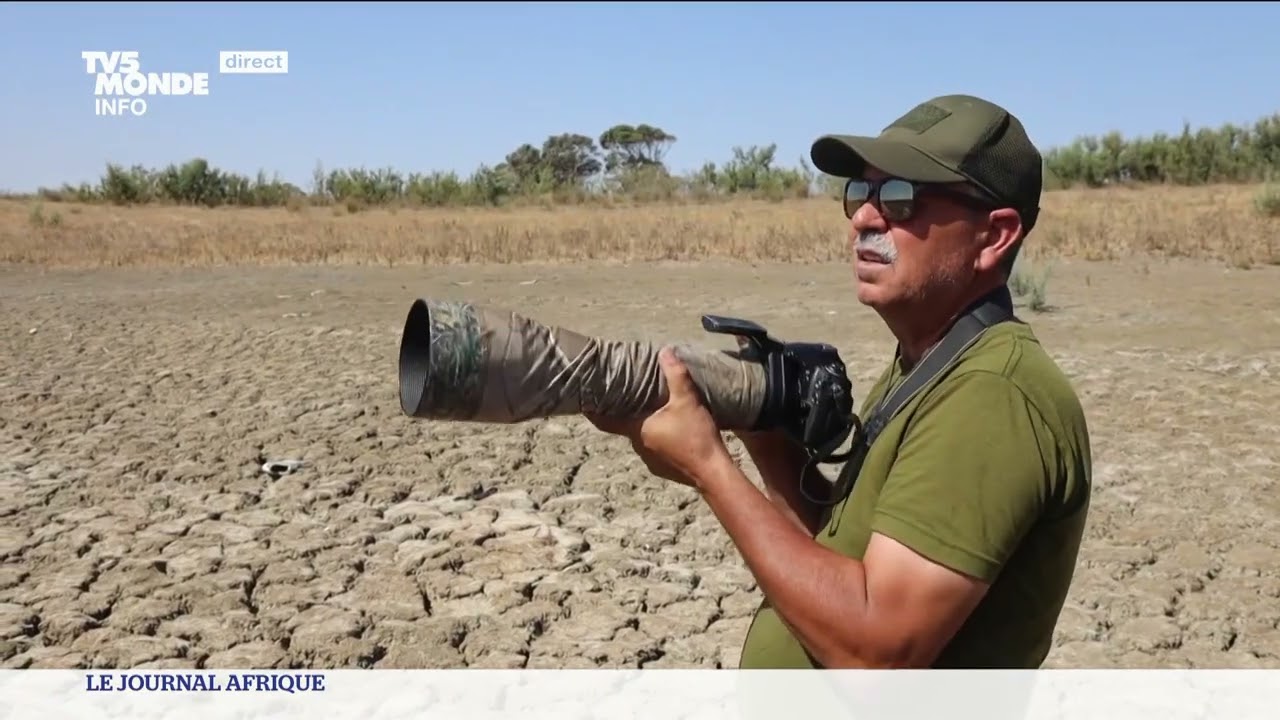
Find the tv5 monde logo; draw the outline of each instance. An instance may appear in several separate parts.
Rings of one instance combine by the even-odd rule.
[[[100,116],[143,116],[149,111],[148,98],[159,96],[209,96],[210,72],[143,72],[138,51],[81,51],[81,57],[85,64],[86,73],[95,76],[94,93],[94,114]],[[288,74],[288,51],[219,51],[217,70],[222,74]]]

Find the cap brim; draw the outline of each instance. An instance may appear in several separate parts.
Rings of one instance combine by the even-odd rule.
[[[918,182],[964,182],[967,178],[918,149],[903,142],[872,137],[836,135],[828,135],[817,139],[811,149],[811,158],[818,171],[839,177],[854,177],[862,173],[868,164],[889,175]]]

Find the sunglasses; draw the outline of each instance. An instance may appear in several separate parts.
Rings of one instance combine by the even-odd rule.
[[[853,178],[847,181],[844,189],[843,206],[846,217],[851,219],[859,208],[874,197],[882,214],[891,222],[903,222],[911,218],[915,211],[918,199],[924,194],[942,195],[952,198],[977,210],[989,210],[996,206],[991,201],[937,184],[919,183],[897,178],[888,178],[874,181]]]

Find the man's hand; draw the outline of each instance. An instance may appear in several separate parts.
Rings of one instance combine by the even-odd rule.
[[[668,400],[664,406],[643,419],[616,419],[587,415],[588,420],[602,431],[626,437],[653,475],[695,487],[722,463],[732,460],[717,426],[685,366],[670,348],[663,348],[659,354],[659,362],[667,384]]]

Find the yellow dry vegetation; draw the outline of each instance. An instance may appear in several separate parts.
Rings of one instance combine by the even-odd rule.
[[[678,204],[597,203],[496,208],[367,208],[353,212],[344,205],[267,208],[205,208],[153,205],[126,207],[9,198],[0,201],[0,262],[56,267],[343,263],[392,265],[419,264],[671,260],[714,258],[778,261],[843,261],[847,256],[847,222],[834,199],[731,200]],[[1136,257],[1188,257],[1229,263],[1236,268],[1280,262],[1280,217],[1263,210],[1262,192],[1256,185],[1221,185],[1201,187],[1114,187],[1046,192],[1041,222],[1029,240],[1025,255],[1032,260],[1063,257],[1104,260]]]

